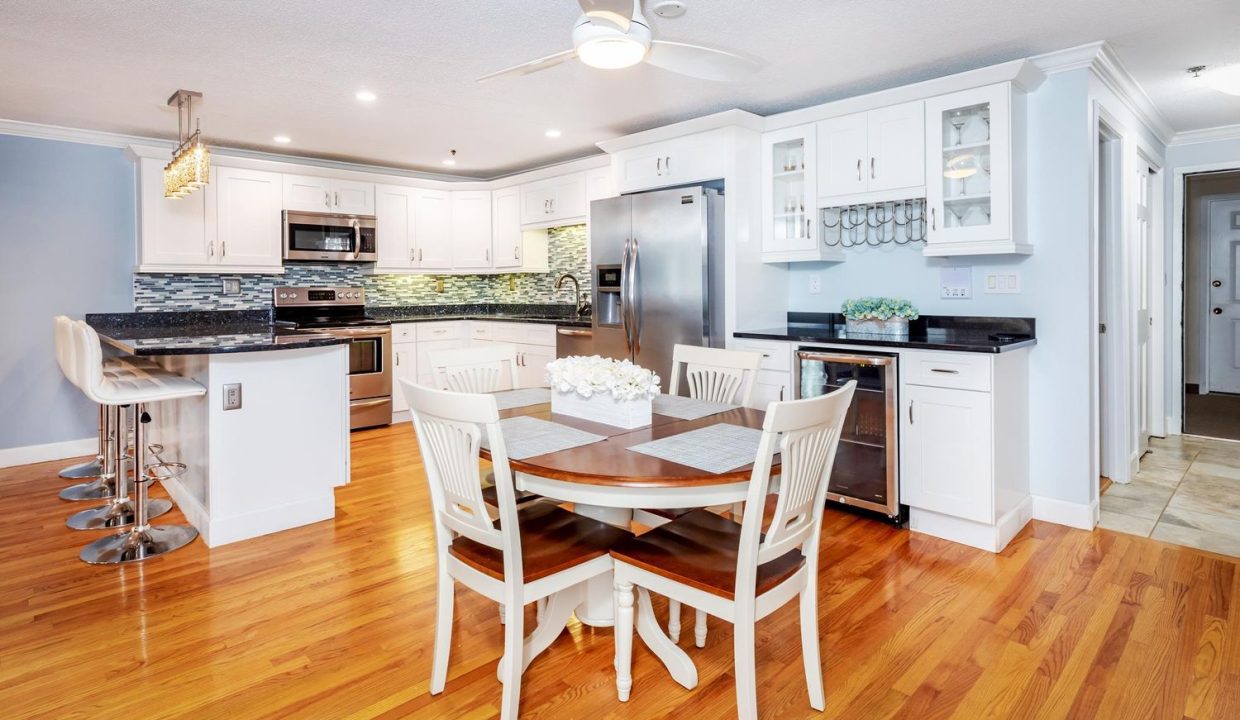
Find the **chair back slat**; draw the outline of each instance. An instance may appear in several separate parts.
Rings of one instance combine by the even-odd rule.
[[[761,365],[762,353],[683,345],[674,345],[673,364],[668,394],[677,395],[679,391],[681,374],[684,375],[689,398],[721,403],[749,405],[757,373]]]
[[[515,346],[508,344],[489,344],[484,346],[437,351],[428,354],[436,387],[460,393],[491,393],[504,389],[505,375],[511,389],[519,389]]]

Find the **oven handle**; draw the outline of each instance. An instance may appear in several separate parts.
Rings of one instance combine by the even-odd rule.
[[[324,328],[323,332],[333,335],[352,338],[359,338],[372,337],[380,339],[391,336],[391,328],[383,330],[376,330],[368,328]]]
[[[798,351],[797,355],[799,360],[807,360],[847,364],[871,366],[889,366],[894,364],[896,358],[885,356],[869,356],[802,351]]]
[[[350,408],[362,408],[369,407],[391,402],[389,397],[360,401],[350,401]]]

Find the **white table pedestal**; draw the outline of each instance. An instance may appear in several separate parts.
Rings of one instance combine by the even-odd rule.
[[[591,627],[613,627],[615,622],[613,583],[612,574],[608,573],[589,580],[586,584],[586,600],[576,608],[575,614],[580,622]],[[605,507],[576,503],[573,510],[584,516],[627,530],[629,529],[633,510],[626,508]]]

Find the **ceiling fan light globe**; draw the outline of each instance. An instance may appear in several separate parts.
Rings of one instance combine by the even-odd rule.
[[[582,43],[577,49],[578,57],[588,66],[601,69],[620,69],[636,65],[644,59],[648,48],[635,40],[625,36],[593,38]]]

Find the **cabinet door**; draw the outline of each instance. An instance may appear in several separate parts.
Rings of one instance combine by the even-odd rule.
[[[553,179],[552,219],[560,220],[580,218],[586,215],[586,200],[585,177],[581,172]]]
[[[608,198],[616,196],[611,167],[607,166],[585,172],[585,191],[587,210],[590,202],[595,200]]]
[[[452,268],[451,193],[444,191],[419,189],[414,191],[414,228],[411,243],[415,251],[415,267],[423,269],[448,269]]]
[[[333,211],[345,214],[370,215],[375,214],[375,185],[371,183],[345,180],[333,180],[331,184]]]
[[[546,372],[546,365],[555,360],[555,349],[544,345],[516,344],[517,354],[517,375],[521,388],[540,387],[547,387]]]
[[[435,383],[432,363],[430,358],[430,354],[437,351],[460,348],[468,346],[469,342],[467,338],[458,339],[421,341],[416,343],[416,383],[435,387]]]
[[[393,343],[393,380],[392,403],[394,412],[408,410],[409,406],[405,394],[404,388],[399,381],[406,380],[416,383],[418,378],[416,343],[409,342],[405,343]]]
[[[811,251],[817,248],[819,229],[816,219],[815,128],[812,124],[772,132],[764,135],[762,141],[763,175],[763,252]]]
[[[868,121],[866,112],[825,120],[817,123],[818,166],[817,190],[819,197],[835,197],[865,192],[870,188],[866,165],[868,158]]]
[[[213,178],[216,188],[218,259],[220,265],[262,267],[280,267],[282,263],[282,223],[280,210],[282,202],[282,176],[276,173],[237,168],[217,167]]]
[[[333,212],[331,189],[332,182],[329,178],[283,174],[282,209],[287,210],[309,212]]]
[[[998,84],[937,97],[926,101],[926,137],[927,207],[931,218],[926,243],[979,242],[1011,239],[1011,195],[1011,129],[1009,85]]]
[[[667,185],[669,181],[663,177],[663,163],[664,155],[662,146],[650,146],[620,152],[613,156],[614,175],[618,184],[617,190],[622,193],[654,188]]]
[[[213,247],[206,238],[205,221],[205,188],[178,199],[164,198],[163,161],[144,158],[139,163],[140,255],[137,262],[141,271],[159,271],[160,266],[181,266],[204,265],[213,261]],[[212,168],[212,174],[218,173],[218,168]]]
[[[382,185],[376,185],[375,190],[376,246],[378,255],[376,269],[407,269],[414,266],[414,249],[411,243],[414,221],[415,190],[407,187]]]
[[[519,188],[514,187],[493,191],[492,196],[492,233],[495,255],[494,268],[511,268],[520,267],[523,261],[521,219],[521,197]]]
[[[917,101],[871,111],[867,114],[869,158],[868,162],[869,186],[870,191],[917,187],[925,185],[925,115],[924,102]]]
[[[533,224],[544,223],[552,218],[552,207],[555,197],[555,186],[545,181],[520,186],[521,224]]]
[[[901,390],[901,487],[903,500],[910,506],[988,524],[994,523],[992,460],[992,422],[990,393],[905,384]]]
[[[770,402],[780,402],[792,399],[790,373],[760,370],[757,376],[749,405],[753,408],[765,411]]]
[[[457,191],[451,193],[452,268],[492,268],[492,248],[491,195],[489,191]]]

